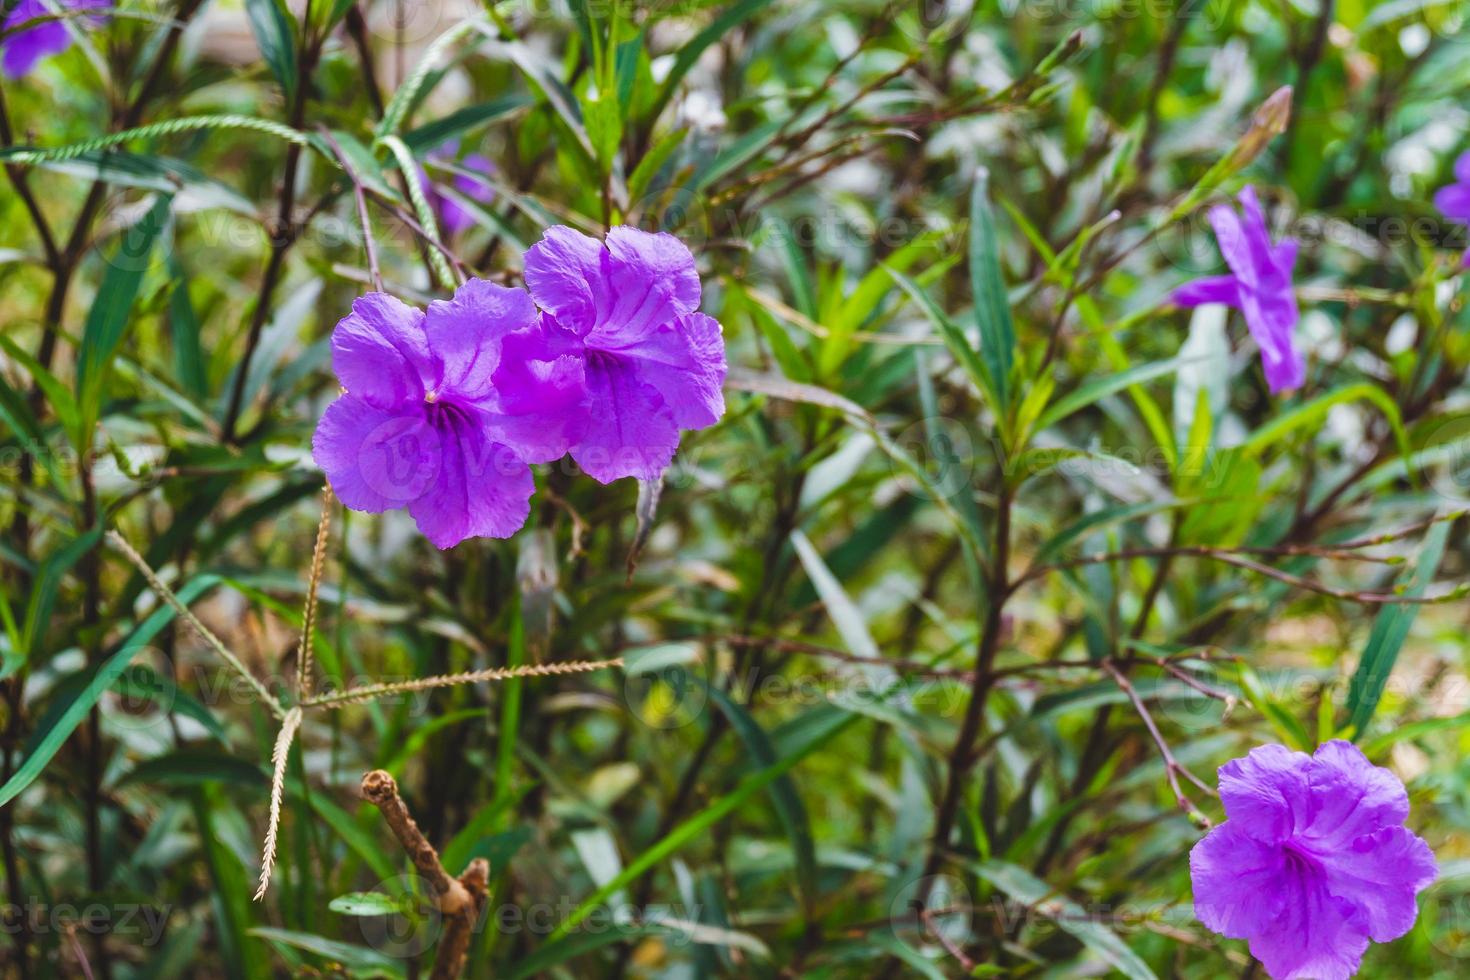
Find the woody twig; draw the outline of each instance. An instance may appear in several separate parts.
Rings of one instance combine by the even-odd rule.
[[[374,770],[364,775],[361,784],[362,795],[378,809],[420,874],[428,881],[434,892],[436,905],[443,918],[444,929],[430,980],[451,980],[460,976],[464,966],[470,941],[487,899],[489,866],[483,858],[474,859],[459,877],[452,876],[444,869],[436,849],[425,837],[400,797],[394,778],[384,770]]]

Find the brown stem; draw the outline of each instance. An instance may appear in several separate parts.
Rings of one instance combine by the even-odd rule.
[[[430,980],[451,980],[461,975],[472,936],[487,899],[489,866],[485,859],[473,859],[462,875],[454,878],[444,869],[437,852],[425,837],[400,797],[396,783],[387,771],[375,770],[364,774],[361,783],[362,795],[379,809],[389,827],[419,872],[433,887],[437,909],[444,918],[445,926]]]
[[[1003,484],[999,495],[995,533],[995,552],[988,579],[989,607],[978,645],[975,675],[960,732],[949,756],[944,793],[935,813],[935,829],[916,899],[921,905],[927,902],[934,877],[943,865],[945,853],[957,816],[965,782],[980,754],[976,751],[978,738],[984,726],[988,697],[995,679],[994,662],[1000,646],[1004,606],[1013,589],[1008,573],[1010,547],[1011,489]]]
[[[301,144],[292,143],[287,150],[277,214],[271,237],[271,251],[261,282],[247,335],[245,348],[237,370],[222,428],[224,442],[235,442],[235,429],[244,406],[242,400],[251,362],[272,307],[273,297],[281,276],[287,252],[300,235],[302,228],[295,220],[296,187],[302,152]],[[306,81],[311,75],[321,48],[320,40],[308,40],[304,46],[304,53],[288,121],[290,126],[298,131],[303,128],[309,87]],[[304,21],[310,22],[310,3]]]

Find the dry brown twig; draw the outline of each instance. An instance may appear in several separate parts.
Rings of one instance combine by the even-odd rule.
[[[461,974],[473,931],[487,901],[489,866],[484,858],[473,859],[460,876],[453,877],[444,869],[437,851],[425,837],[399,795],[396,783],[390,774],[382,769],[365,773],[361,782],[362,796],[379,809],[389,827],[417,869],[434,890],[436,907],[444,919],[445,925],[430,980],[451,980]]]

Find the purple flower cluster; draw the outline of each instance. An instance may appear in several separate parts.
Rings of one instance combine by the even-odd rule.
[[[7,36],[0,44],[0,73],[11,79],[17,79],[30,72],[41,60],[64,51],[71,45],[72,39],[66,24],[59,19],[50,19]],[[52,16],[52,11],[39,0],[19,0],[0,26],[7,30],[30,21]],[[58,7],[81,11],[111,7],[111,0],[59,0]]]
[[[1250,950],[1274,980],[1344,980],[1355,972],[1370,941],[1385,942],[1408,933],[1417,916],[1416,895],[1436,878],[1435,856],[1425,842],[1403,826],[1410,808],[1402,782],[1386,769],[1376,767],[1351,743],[1336,740],[1323,743],[1311,757],[1275,744],[1259,747],[1219,769],[1219,789],[1228,819],[1196,844],[1189,857],[1197,918],[1209,928],[1228,937],[1249,940]]]
[[[697,311],[702,291],[691,252],[674,237],[623,227],[611,229],[605,243],[557,226],[526,254],[525,273],[529,292],[472,278],[447,301],[435,301],[424,312],[382,292],[360,297],[332,333],[333,367],[345,393],[325,411],[313,439],[313,455],[346,507],[374,513],[405,507],[434,545],[447,549],[472,536],[509,537],[525,523],[534,486],[528,464],[549,462],[569,453],[587,473],[604,483],[626,476],[654,480],[669,466],[677,449],[681,429],[707,428],[722,416],[726,360],[720,324]]]

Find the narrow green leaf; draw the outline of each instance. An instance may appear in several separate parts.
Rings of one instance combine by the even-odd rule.
[[[1186,361],[1178,358],[1133,367],[1121,372],[1091,379],[1075,390],[1052,404],[1037,422],[1036,429],[1042,431],[1062,421],[1071,415],[1110,395],[1132,386],[1141,384],[1176,371]]]
[[[1009,376],[1014,358],[1016,340],[1008,298],[1001,273],[994,214],[988,195],[988,172],[982,168],[976,176],[971,195],[969,268],[982,356],[994,383],[999,405],[1007,405]]]
[[[784,757],[774,765],[765,767],[745,777],[734,789],[676,827],[626,866],[615,878],[601,886],[573,909],[550,936],[548,942],[554,942],[565,937],[610,897],[641,877],[665,859],[705,833],[716,824],[786,773],[811,752],[836,734],[833,730],[826,739],[810,741]],[[839,730],[855,721],[860,716],[848,714],[835,728]]]
[[[7,804],[34,781],[99,699],[104,691],[108,690],[128,666],[134,656],[149,644],[152,640],[174,617],[173,608],[163,605],[153,612],[133,633],[119,650],[104,662],[84,688],[64,711],[60,713],[51,728],[35,740],[35,748],[12,776],[0,789],[0,806]],[[178,592],[180,601],[187,604],[220,581],[215,575],[203,575],[194,579]]]
[[[684,77],[694,66],[707,48],[724,38],[762,9],[770,4],[771,0],[741,0],[728,8],[691,40],[680,46],[674,62],[660,89],[648,118],[655,121],[667,106]]]
[[[44,561],[30,596],[21,632],[22,652],[28,658],[35,656],[44,631],[50,624],[52,611],[64,576],[81,557],[96,547],[101,535],[101,527],[95,527],[71,540],[57,550]]]
[[[1419,604],[1403,603],[1387,606],[1378,613],[1362,656],[1351,680],[1348,695],[1349,724],[1353,729],[1355,739],[1361,737],[1374,714],[1403,644],[1418,614]],[[1441,521],[1434,524],[1426,535],[1414,569],[1406,575],[1399,591],[1408,598],[1421,596],[1436,573],[1445,549],[1453,521]]]
[[[8,336],[0,334],[0,345],[8,356],[23,367],[44,394],[47,402],[66,431],[75,431],[78,419],[78,412],[76,402],[72,394],[58,378],[43,366],[27,351]]]
[[[159,195],[150,211],[138,223],[127,229],[119,246],[113,253],[84,325],[76,380],[79,423],[77,445],[90,445],[92,427],[98,418],[106,374],[127,330],[135,302],[156,241],[168,226],[172,199],[171,195]]]
[[[814,840],[807,812],[789,772],[774,780],[769,787],[771,801],[791,843],[804,910],[809,920],[815,912],[819,894]],[[774,766],[778,761],[776,751],[767,734],[744,707],[738,704],[719,686],[706,684],[702,678],[694,677],[695,681],[706,688],[708,696],[726,717],[756,762],[762,766]]]
[[[464,107],[438,120],[421,125],[405,134],[402,139],[417,155],[451,140],[464,136],[469,131],[507,119],[535,104],[536,100],[528,95],[517,93]]]
[[[959,326],[945,314],[920,286],[907,276],[886,264],[884,268],[925,313],[936,328],[950,351],[982,393],[990,400],[992,408],[999,412],[1002,408],[999,392],[991,375],[989,368]]]
[[[296,40],[291,20],[282,4],[275,0],[245,0],[246,14],[262,56],[281,86],[288,103],[293,100],[299,83],[298,76]]]

